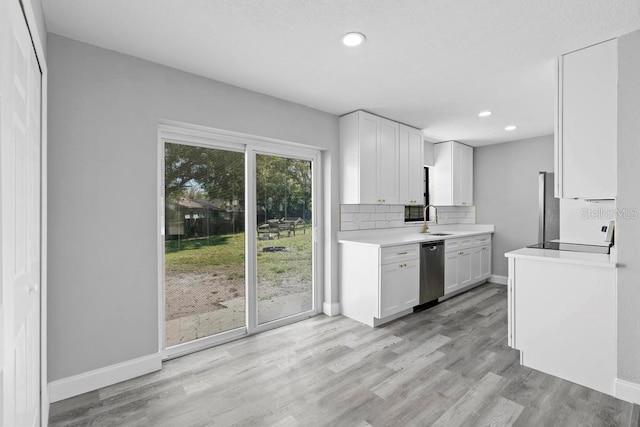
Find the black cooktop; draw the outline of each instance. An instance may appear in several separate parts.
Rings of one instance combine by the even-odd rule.
[[[544,242],[529,246],[529,248],[545,249],[565,251],[582,252],[604,254],[610,254],[610,246],[605,246],[591,245],[571,243],[557,242]]]

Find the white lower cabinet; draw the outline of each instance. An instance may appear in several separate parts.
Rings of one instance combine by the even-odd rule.
[[[522,257],[508,252],[509,264],[508,291],[508,345],[520,351],[520,360],[523,365],[614,396],[617,370],[616,331],[617,320],[616,273],[615,263],[608,266],[590,265],[583,259],[578,259],[577,263],[527,254]]]
[[[343,315],[371,326],[377,326],[408,313],[419,303],[419,244],[404,245],[382,248],[378,246],[346,242],[340,244],[340,257],[341,311]]]
[[[380,296],[380,309],[378,317],[383,318],[393,315],[401,311],[418,305],[419,297],[419,286],[417,286],[419,279],[419,259],[407,261],[381,265]]]
[[[445,295],[446,295],[482,281],[487,280],[491,274],[491,235],[487,234],[470,238],[449,239],[445,241]]]
[[[459,282],[458,277],[458,253],[455,251],[445,253],[445,291],[444,289],[445,295],[452,292],[456,289]]]

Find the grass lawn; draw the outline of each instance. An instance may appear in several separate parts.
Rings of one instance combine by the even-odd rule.
[[[244,255],[245,233],[238,233],[234,235],[213,236],[208,238],[189,239],[181,241],[179,251],[177,241],[166,241],[165,246],[165,270],[167,274],[185,272],[214,272],[220,269],[224,270],[234,278],[244,278]],[[310,283],[312,274],[311,264],[312,256],[312,246],[311,231],[307,230],[304,235],[300,230],[294,236],[271,240],[260,240],[257,244],[257,258],[258,278],[261,285],[277,285],[283,280],[295,280],[302,283]],[[282,246],[288,249],[283,252],[262,252],[263,248],[269,246]]]

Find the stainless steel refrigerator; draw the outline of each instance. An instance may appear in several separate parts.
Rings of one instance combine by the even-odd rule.
[[[552,240],[559,239],[559,199],[554,197],[554,174],[549,172],[539,172],[539,221],[538,242],[547,242]]]

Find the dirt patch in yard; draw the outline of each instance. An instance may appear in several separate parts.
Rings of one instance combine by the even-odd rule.
[[[236,268],[218,268],[214,271],[184,272],[166,272],[165,281],[166,320],[172,320],[182,317],[209,312],[226,308],[219,303],[235,298],[244,297],[245,293],[244,272]]]

